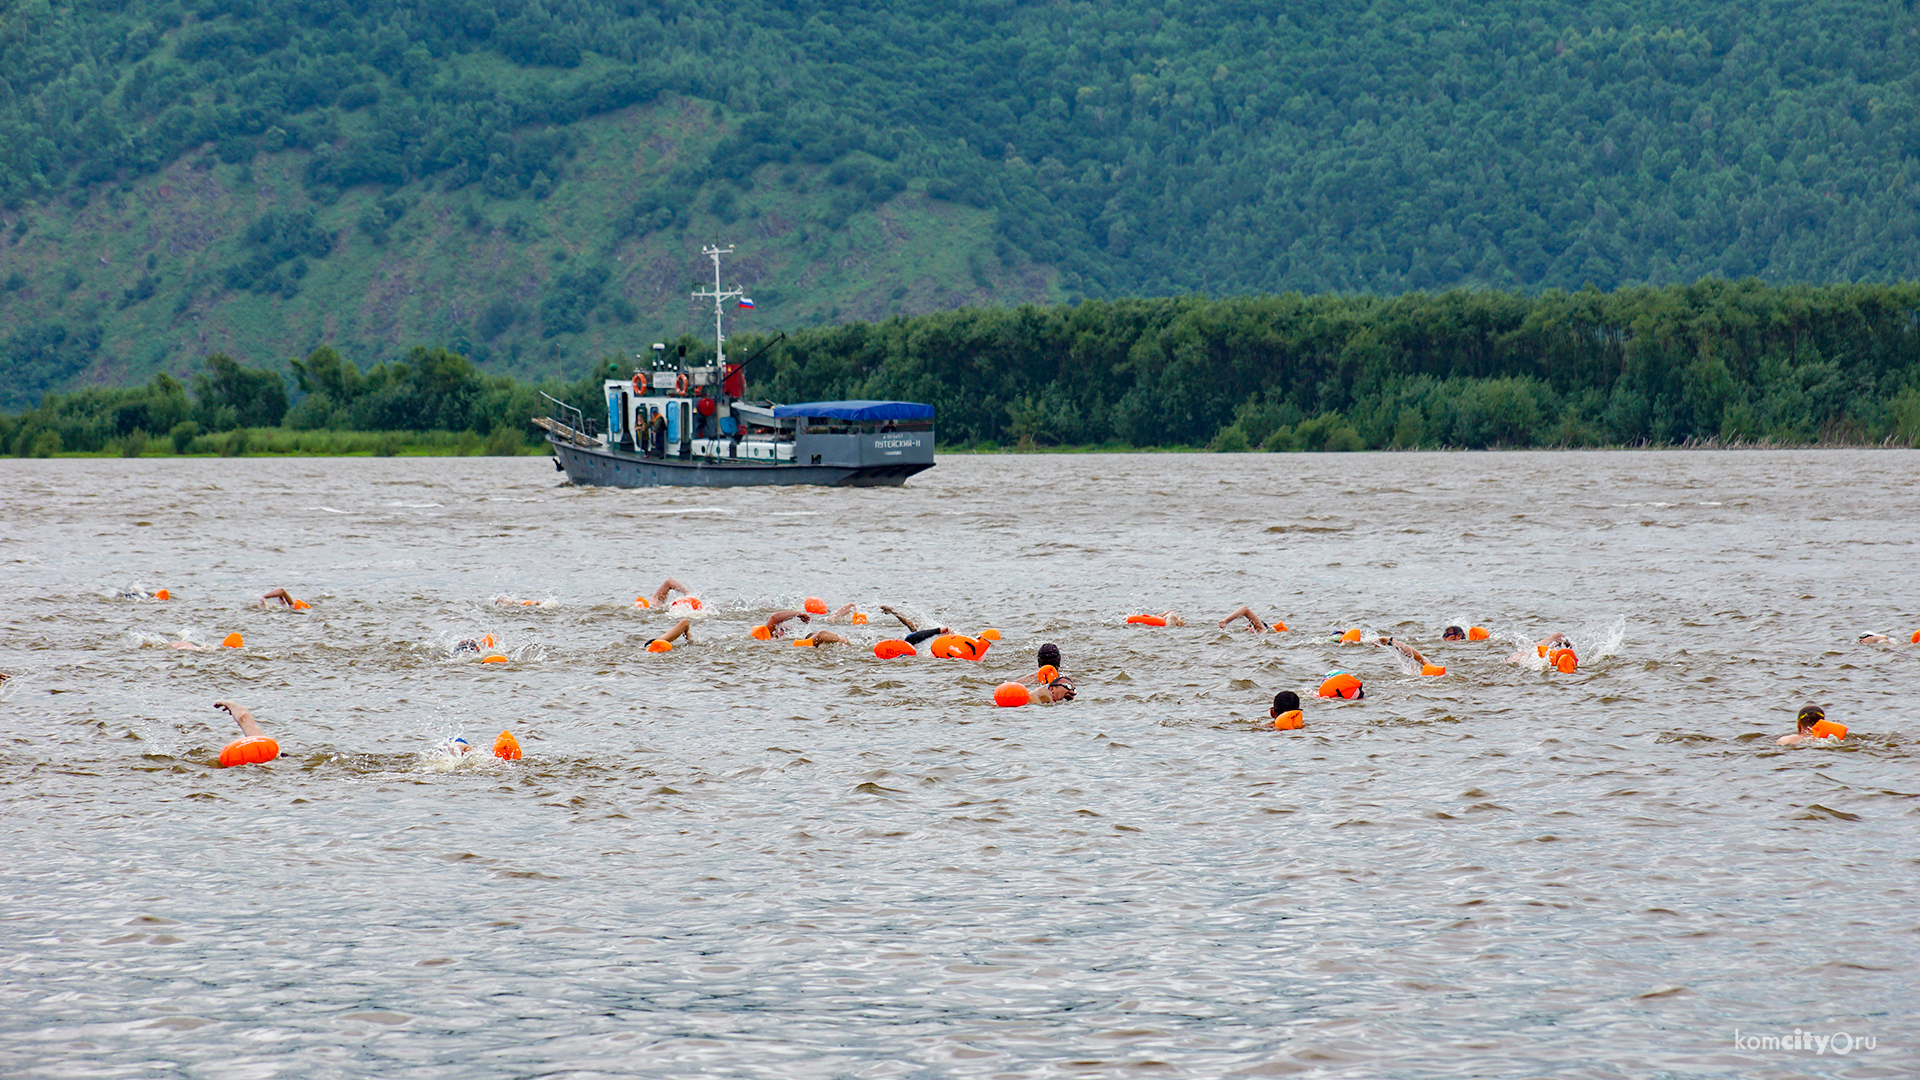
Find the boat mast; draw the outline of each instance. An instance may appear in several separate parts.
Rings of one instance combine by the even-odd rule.
[[[715,378],[724,381],[724,301],[745,295],[741,289],[722,291],[720,257],[724,254],[731,254],[735,248],[731,245],[724,248],[706,246],[702,251],[712,259],[714,266],[714,285],[712,290],[692,293],[694,299],[712,297],[714,304],[716,349]],[[724,384],[720,389],[724,395]]]

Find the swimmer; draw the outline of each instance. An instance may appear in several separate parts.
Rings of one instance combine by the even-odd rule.
[[[768,632],[769,637],[783,636],[786,632],[782,624],[796,618],[808,624],[811,620],[811,615],[802,611],[790,610],[782,610],[774,613],[762,624]]]
[[[1823,709],[1819,706],[1810,704],[1800,709],[1796,719],[1796,733],[1779,737],[1775,742],[1779,745],[1793,745],[1829,737],[1845,738],[1845,728],[1827,721]]]
[[[828,616],[827,621],[831,623],[840,623],[848,620],[856,607],[856,603],[850,602],[843,605]]]
[[[1270,711],[1271,726],[1281,730],[1292,730],[1304,727],[1299,696],[1295,691],[1287,690],[1276,693]]]
[[[1377,638],[1373,643],[1377,647],[1391,647],[1395,649],[1404,657],[1415,664],[1419,669],[1430,665],[1428,659],[1411,645],[1383,635]]]
[[[1518,664],[1528,663],[1533,659],[1545,656],[1555,648],[1571,648],[1571,641],[1562,633],[1557,632],[1534,643],[1535,652],[1530,656],[1524,649],[1517,651],[1507,658],[1507,663]]]
[[[1283,625],[1277,622],[1270,624],[1264,622],[1247,606],[1243,605],[1218,622],[1219,628],[1225,630],[1234,620],[1244,618],[1247,622],[1247,630],[1255,633],[1264,632],[1270,629],[1284,629]]]
[[[911,645],[917,646],[922,642],[936,636],[953,632],[950,627],[942,626],[921,630],[915,622],[888,605],[882,604],[880,610],[891,615],[910,631],[905,640]]]
[[[481,648],[479,641],[470,638],[468,639],[462,639],[453,646],[453,652],[457,654],[463,652],[473,652],[478,653]]]
[[[1890,635],[1882,633],[1872,632],[1867,632],[1859,635],[1858,642],[1862,644],[1881,644],[1890,642],[1892,639]]]
[[[232,701],[224,700],[214,702],[215,708],[227,712],[236,722],[245,736],[252,737],[265,737],[263,732],[248,709]]]
[[[677,591],[685,596],[692,596],[691,591],[683,584],[679,582],[675,578],[669,577],[652,593],[648,606],[657,608],[666,602],[670,593]]]
[[[1060,649],[1056,644],[1048,642],[1041,645],[1038,650],[1037,657],[1039,664],[1044,667],[1049,666],[1059,669],[1062,665]]]
[[[303,610],[311,606],[291,596],[285,588],[276,588],[262,595],[260,602],[260,607],[271,607],[270,600],[276,600],[287,609]]]
[[[1030,700],[1032,704],[1049,704],[1074,700],[1077,690],[1071,680],[1065,677],[1058,677],[1034,692]]]
[[[1442,635],[1444,641],[1461,641],[1466,640],[1467,635],[1465,629],[1457,625],[1451,625],[1446,627]]]
[[[666,635],[649,641],[649,647],[655,644],[662,644],[671,645],[674,641],[684,638],[687,645],[692,643],[690,632],[690,619],[683,618],[672,626]]]
[[[848,644],[848,639],[834,631],[826,630],[813,630],[806,638],[795,640],[796,645],[807,642],[815,646],[830,644]]]

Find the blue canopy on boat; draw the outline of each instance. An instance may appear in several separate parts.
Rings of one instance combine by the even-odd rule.
[[[898,401],[844,400],[804,403],[776,406],[772,413],[777,417],[820,417],[851,421],[916,420],[931,419],[935,412],[932,405]]]

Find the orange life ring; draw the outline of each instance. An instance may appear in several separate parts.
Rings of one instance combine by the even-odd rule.
[[[632,381],[632,390],[635,395],[643,394],[642,383],[642,377],[640,373],[636,372],[633,376]]]
[[[686,396],[689,388],[688,378],[685,372],[681,372],[676,377],[673,392],[675,396]]]

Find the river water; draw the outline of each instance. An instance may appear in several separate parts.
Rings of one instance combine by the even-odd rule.
[[[9,844],[0,872],[0,1075],[44,1077],[531,1077],[1910,1076],[1920,1071],[1920,759],[1910,719],[1920,683],[1917,452],[952,456],[899,490],[609,491],[563,487],[545,459],[0,461],[0,789]],[[874,659],[886,602],[927,621],[1004,634],[982,662]],[[749,638],[750,625],[811,595],[874,614],[848,647],[806,649]],[[994,685],[1032,672],[1038,642],[1058,642],[1079,698],[1052,707],[992,708]],[[1336,666],[1367,680],[1363,701],[1307,704],[1303,732],[1265,726],[1275,690],[1309,691]],[[645,652],[672,617],[632,604],[670,574],[703,597],[690,646]],[[268,766],[211,767],[235,729],[213,700],[245,703],[284,749]],[[1415,642],[1447,676],[1406,675],[1389,650],[1333,644],[1351,626]],[[1581,662],[1573,674],[1506,662],[1519,641],[1569,632]],[[1840,745],[1776,747],[1808,700],[1854,732]],[[505,728],[526,748],[518,763],[440,751],[456,735],[485,746]],[[1213,626],[1241,602],[1292,629],[1260,637]],[[305,613],[261,610],[257,598],[276,585],[313,604]],[[509,662],[481,665],[453,643],[486,633]],[[1128,627],[1125,615],[1173,609],[1188,627]],[[1442,643],[1448,622],[1490,627],[1491,642]]]

